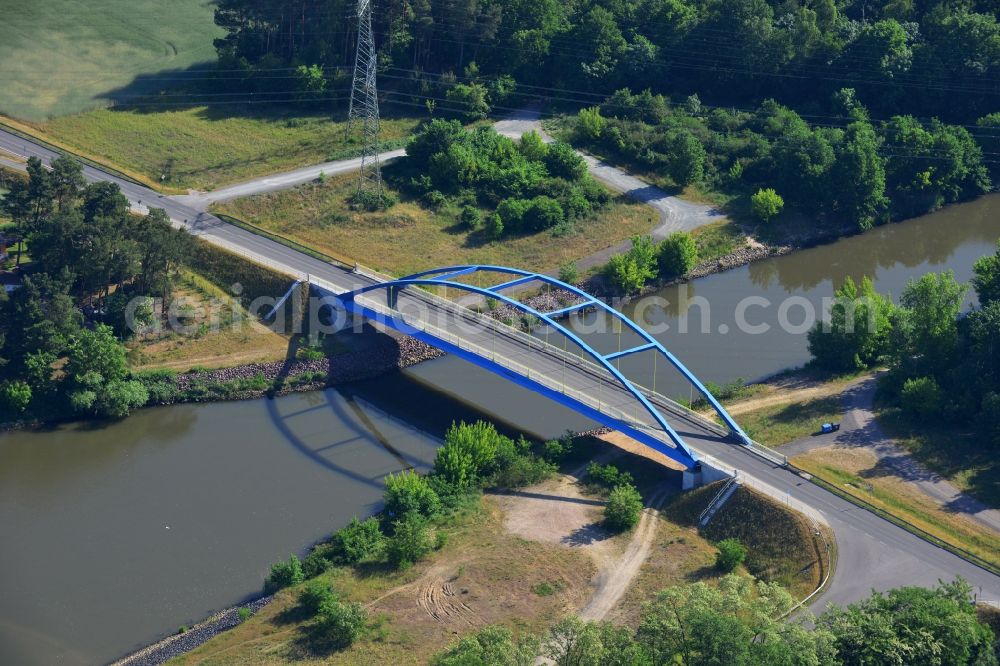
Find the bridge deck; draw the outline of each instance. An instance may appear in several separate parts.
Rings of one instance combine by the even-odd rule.
[[[819,611],[829,601],[843,604],[866,597],[873,587],[882,590],[901,585],[935,585],[939,579],[950,580],[958,573],[970,582],[984,600],[1000,601],[1000,578],[928,542],[816,485],[803,480],[791,471],[752,454],[743,447],[721,440],[718,435],[702,424],[686,421],[682,414],[676,422],[680,433],[702,457],[711,456],[721,465],[742,470],[744,481],[755,479],[765,491],[798,507],[805,506],[824,515],[837,534],[838,565],[827,593],[812,605]],[[181,198],[166,197],[147,188],[85,164],[84,173],[87,180],[115,182],[138,210],[145,209],[147,205],[164,208],[174,223],[209,242],[271,269],[342,292],[351,291],[375,283],[376,278],[360,275],[227,223],[216,217],[193,208]],[[0,130],[0,146],[20,156],[36,155],[47,163],[57,154],[42,145]]]

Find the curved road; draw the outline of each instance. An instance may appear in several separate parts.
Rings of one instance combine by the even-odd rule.
[[[724,439],[690,415],[675,414],[674,425],[696,451],[714,457],[721,465],[740,470],[744,476],[767,484],[778,498],[786,497],[822,513],[836,534],[839,552],[838,567],[825,594],[812,605],[819,610],[829,601],[843,604],[865,597],[872,588],[885,589],[902,585],[933,585],[939,580],[961,575],[970,581],[983,600],[1000,602],[1000,578],[894,525],[799,477],[790,470],[771,463]],[[353,289],[373,282],[370,278],[354,274],[229,224],[186,204],[87,165],[83,172],[87,179],[116,182],[137,208],[162,207],[176,223],[208,241],[241,252],[248,252],[277,270],[292,274],[306,272],[342,289]],[[536,344],[528,349],[522,338],[512,333],[497,339],[497,350],[508,357],[527,357],[540,369],[560,367],[558,360],[538,352]],[[52,150],[0,130],[0,148],[24,157],[37,156],[47,162],[56,156]],[[566,382],[582,389],[593,390],[595,377],[574,371],[568,374]]]

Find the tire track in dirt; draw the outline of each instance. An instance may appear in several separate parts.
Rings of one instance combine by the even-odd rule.
[[[435,568],[422,578],[419,587],[416,600],[417,605],[436,621],[449,625],[459,624],[471,627],[481,626],[483,622],[477,613],[462,598],[466,591],[456,587],[452,580],[444,580],[441,569]]]

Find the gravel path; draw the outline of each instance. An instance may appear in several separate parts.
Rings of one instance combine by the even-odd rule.
[[[877,386],[877,378],[873,377],[856,382],[845,389],[843,396],[845,411],[839,432],[799,439],[778,449],[790,458],[823,447],[863,448],[873,453],[883,467],[890,470],[898,477],[915,485],[920,491],[941,503],[949,511],[965,514],[985,526],[1000,532],[1000,510],[992,509],[963,492],[946,479],[929,470],[913,458],[908,451],[886,435],[879,427],[872,407]]]
[[[585,161],[592,176],[609,187],[653,208],[659,214],[659,225],[650,233],[657,242],[675,231],[690,231],[705,225],[724,219],[723,213],[715,207],[686,201],[674,196],[659,188],[643,181],[604,161],[582,152],[578,151]],[[537,131],[547,143],[555,140],[542,129],[541,114],[539,107],[527,107],[513,113],[505,119],[497,122],[494,126],[498,133],[515,139],[530,131]],[[627,251],[631,246],[630,240],[588,256],[577,262],[578,267],[583,270],[606,263],[613,255]]]
[[[590,155],[580,152],[594,178],[611,188],[653,208],[659,216],[659,225],[650,232],[654,240],[661,240],[674,231],[689,231],[725,218],[723,213],[714,207],[685,201],[641,180],[610,164]],[[328,176],[355,171],[360,168],[360,157],[321,164],[250,180],[208,192],[191,191],[188,195],[170,197],[203,212],[214,203],[286,189],[314,180],[323,174]],[[533,106],[518,110],[493,125],[498,133],[515,139],[532,130],[537,131],[547,143],[554,140],[542,130],[540,109]],[[612,255],[627,251],[632,246],[629,240],[593,254],[576,262],[582,270],[606,263]],[[383,162],[405,155],[405,148],[380,154]]]
[[[666,497],[667,489],[663,488],[654,493],[649,502],[649,506],[644,510],[638,524],[634,529],[633,536],[624,553],[599,572],[596,581],[596,588],[592,596],[580,613],[581,618],[588,621],[602,621],[616,605],[629,588],[633,580],[648,557],[657,532],[657,524],[658,510]]]

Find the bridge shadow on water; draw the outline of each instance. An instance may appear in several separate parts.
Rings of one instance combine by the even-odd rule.
[[[392,371],[374,379],[357,381],[319,391],[265,399],[265,408],[274,427],[293,448],[313,462],[338,475],[381,491],[386,474],[412,469],[426,471],[432,466],[435,453],[449,427],[459,421],[489,420],[502,433],[513,438],[530,435],[516,425],[494,414],[490,414],[406,372]],[[287,378],[299,344],[292,341],[285,365],[279,373],[279,379]]]

